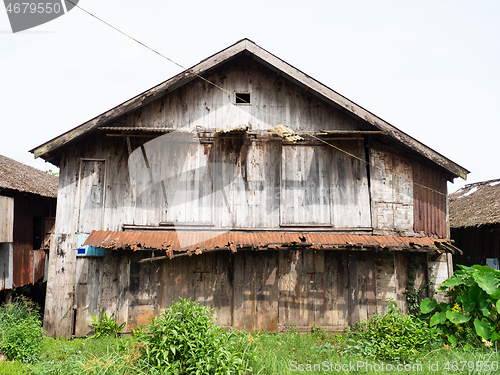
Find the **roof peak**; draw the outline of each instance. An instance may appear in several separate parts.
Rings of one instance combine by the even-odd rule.
[[[98,116],[63,134],[31,150],[35,157],[42,157],[46,160],[51,160],[55,151],[71,142],[87,133],[95,131],[99,127],[125,114],[142,107],[157,99],[163,95],[187,84],[210,70],[218,67],[246,51],[251,55],[254,60],[276,72],[285,79],[302,88],[329,104],[373,127],[388,134],[392,138],[413,151],[436,164],[448,172],[451,178],[461,177],[465,180],[469,171],[432,149],[350,100],[259,46],[248,38],[244,38],[234,44],[211,56],[171,78]]]

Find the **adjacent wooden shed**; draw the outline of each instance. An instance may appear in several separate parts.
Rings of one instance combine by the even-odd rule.
[[[54,228],[55,223],[57,188],[58,190],[58,178],[49,174],[6,157],[0,155],[0,290],[9,290],[43,281],[46,275],[45,270],[46,250],[48,253],[50,236]]]
[[[468,171],[250,41],[245,39],[153,88],[34,149],[33,154],[61,167],[56,228],[51,241],[49,275],[44,326],[52,336],[88,335],[90,314],[105,308],[130,330],[182,297],[191,297],[214,309],[218,324],[247,330],[262,329],[273,331],[294,325],[301,329],[309,329],[314,325],[340,330],[347,324],[384,310],[388,298],[394,298],[402,309],[406,309],[407,266],[410,260],[418,262],[417,285],[442,281],[451,272],[451,254],[457,250],[447,238],[447,181],[466,176]]]
[[[451,236],[464,253],[454,259],[455,263],[470,266],[476,264],[484,265],[488,263],[499,270],[500,250],[500,179],[496,179],[467,185],[449,196],[450,206],[450,218]]]

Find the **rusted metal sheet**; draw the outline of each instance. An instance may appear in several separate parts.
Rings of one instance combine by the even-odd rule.
[[[218,234],[214,232],[141,232],[133,231],[125,232],[103,231],[92,231],[83,245],[107,248],[116,250],[121,249],[146,250],[155,249],[166,250],[171,258],[177,253],[200,254],[206,251],[221,249],[235,251],[246,248],[257,249],[274,249],[294,247],[321,249],[377,248],[391,250],[417,249],[424,250],[437,250],[440,242],[449,243],[449,239],[438,239],[423,237],[380,236],[319,233],[293,233],[275,232],[253,233],[226,233]]]
[[[414,231],[418,233],[422,233],[428,236],[436,236],[442,238],[447,237],[446,221],[447,178],[445,174],[434,169],[424,166],[421,163],[413,162],[413,175],[414,185],[413,189],[414,209]]]

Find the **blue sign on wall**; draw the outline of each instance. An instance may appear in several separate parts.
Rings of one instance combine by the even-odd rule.
[[[105,253],[105,249],[103,248],[98,248],[91,246],[86,245],[84,246],[83,244],[88,236],[89,235],[84,233],[80,233],[78,234],[77,235],[77,257],[104,257]]]

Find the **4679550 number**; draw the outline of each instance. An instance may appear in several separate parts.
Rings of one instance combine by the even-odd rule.
[[[44,13],[49,14],[54,13],[58,14],[64,12],[64,10],[59,2],[35,3],[24,2],[22,3],[10,3],[6,6],[6,10],[8,13],[23,14],[29,13],[33,14],[37,13],[39,14]]]
[[[450,371],[463,371],[465,370],[482,372],[480,371],[498,371],[499,366],[497,361],[455,361],[451,362],[447,361],[444,366],[444,369]]]

